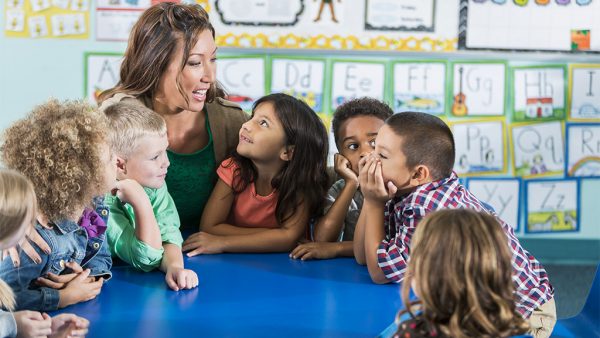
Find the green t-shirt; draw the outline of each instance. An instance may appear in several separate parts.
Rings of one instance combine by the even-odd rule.
[[[214,151],[212,134],[207,115],[206,122],[206,128],[208,132],[209,139],[208,143],[203,149],[191,154],[179,154],[169,150],[167,152],[170,164],[166,178],[168,190],[174,201],[181,221],[181,231],[185,235],[198,231],[201,217],[205,206],[216,183],[216,161]]]

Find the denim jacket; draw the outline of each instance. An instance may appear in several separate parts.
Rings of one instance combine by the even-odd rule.
[[[21,249],[19,254],[21,263],[19,268],[15,268],[10,258],[5,259],[0,262],[0,278],[6,282],[12,289],[16,297],[16,310],[25,310],[48,311],[57,310],[59,302],[59,290],[38,286],[35,282],[38,277],[45,276],[50,272],[58,275],[71,273],[71,270],[65,267],[65,263],[73,261],[78,263],[82,268],[91,270],[90,276],[102,277],[106,280],[110,279],[112,261],[104,233],[96,238],[88,238],[87,232],[74,220],[63,220],[53,224],[50,230],[36,223],[35,228],[51,249],[51,253],[47,254],[33,244],[33,246],[42,259],[41,263],[35,264]],[[103,203],[103,199],[95,199],[95,210],[106,223],[108,218],[108,207]]]

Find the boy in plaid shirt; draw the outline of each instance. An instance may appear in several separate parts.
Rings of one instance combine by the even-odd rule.
[[[458,178],[452,170],[455,157],[454,138],[448,126],[438,117],[423,113],[407,112],[393,115],[379,131],[374,152],[360,161],[359,181],[364,197],[364,204],[355,230],[354,243],[354,252],[357,262],[368,267],[369,274],[375,283],[402,282],[410,254],[410,240],[419,221],[428,213],[445,208],[468,208],[498,216],[486,208],[479,200],[458,182]],[[536,337],[549,337],[556,320],[556,312],[553,296],[553,288],[543,267],[529,252],[522,248],[511,227],[499,218],[507,238],[507,243],[511,250],[517,309],[522,316],[529,319],[532,334]],[[445,276],[439,276],[442,283]]]

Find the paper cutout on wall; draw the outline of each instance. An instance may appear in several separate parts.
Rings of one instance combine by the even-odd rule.
[[[444,114],[445,110],[446,82],[446,62],[418,62],[406,61],[393,64],[393,88],[394,102],[393,107],[395,112],[410,111],[424,112],[439,115]]]
[[[283,92],[303,100],[316,112],[322,112],[324,109],[323,103],[324,95],[324,86],[325,60],[309,60],[278,58],[273,58],[271,68],[272,68],[271,87],[271,92]]]
[[[511,126],[511,138],[514,172],[515,176],[519,176],[528,178],[533,177],[563,174],[564,168],[564,152],[562,126],[561,122],[557,121],[548,122],[533,124],[515,124]]]
[[[537,232],[542,233],[572,231],[579,231],[579,188],[577,180],[547,180],[541,181],[538,180],[526,182],[526,194],[527,198],[526,207],[526,224],[525,231],[530,233]]]
[[[453,75],[451,97],[448,98],[449,110],[453,116],[461,117],[468,116],[485,116],[504,115],[505,101],[505,76],[506,66],[504,63],[484,62],[474,62],[470,63],[456,63],[452,64],[451,69]]]
[[[365,30],[372,30],[397,31],[426,31],[430,32],[434,30],[435,4],[435,0],[366,0],[365,5]]]
[[[304,0],[283,1],[279,0],[264,0],[260,1],[246,0],[215,0],[215,8],[222,22],[227,25],[273,26],[291,26],[297,23],[300,15],[305,11]]]
[[[513,120],[518,121],[559,119],[565,117],[565,68],[562,66],[539,66],[534,67],[512,67],[513,81]]]
[[[253,102],[266,94],[265,82],[265,61],[264,57],[243,56],[240,57],[222,57],[217,60],[217,79],[224,87],[228,95],[226,99],[238,103],[245,111],[251,111]]]
[[[8,0],[4,3],[5,9],[5,23],[4,25],[6,37],[17,38],[56,38],[79,39],[86,39],[89,34],[89,4],[88,0],[37,0],[33,1],[15,0]]]
[[[371,62],[350,61],[346,62],[334,61],[332,71],[332,82],[331,95],[332,111],[344,102],[357,98],[365,96],[371,97],[382,101],[384,97],[385,81],[385,63]]]
[[[122,55],[118,54],[94,53],[86,53],[85,58],[85,97],[94,105],[98,104],[97,98],[103,91],[114,87],[119,82],[119,77],[120,65],[122,61]]]
[[[569,94],[570,100],[569,119],[575,121],[600,121],[600,64],[576,64],[570,65],[569,84],[570,89]]]
[[[504,173],[506,170],[506,155],[505,146],[506,142],[504,124],[500,119],[495,121],[477,121],[459,122],[451,123],[451,128],[454,135],[456,154],[454,170],[458,173],[465,176],[495,173]]]
[[[579,177],[600,177],[600,124],[567,124],[567,128],[566,132],[567,138],[567,175]]]
[[[494,210],[500,218],[513,227],[515,232],[519,230],[520,208],[521,203],[520,198],[520,180],[509,178],[470,178],[467,182],[468,189],[480,200],[485,202],[494,208]]]

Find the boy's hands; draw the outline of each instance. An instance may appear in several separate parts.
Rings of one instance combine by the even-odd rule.
[[[316,259],[329,259],[334,258],[338,256],[339,245],[338,242],[307,242],[299,244],[290,254],[289,257],[295,259],[305,260]]]
[[[85,337],[88,331],[89,321],[82,317],[77,316],[73,314],[60,314],[51,318],[51,325],[52,333],[48,337],[54,338],[67,337]]]
[[[64,287],[81,273],[83,272],[83,268],[76,262],[66,262],[65,266],[73,271],[72,273],[68,274],[61,275],[57,275],[52,273],[48,273],[46,277],[39,277],[36,281],[38,285],[47,287],[55,289],[63,289]],[[96,279],[93,277],[88,277],[87,281],[92,282]]]
[[[168,268],[166,272],[165,279],[167,284],[172,290],[177,291],[185,289],[190,289],[194,288],[198,286],[198,277],[196,273],[191,270],[178,267],[174,267],[172,268]]]
[[[14,315],[17,327],[17,337],[45,337],[51,334],[51,319],[47,314],[34,311],[19,311],[14,313]]]
[[[351,162],[342,155],[337,152],[334,156],[334,163],[335,161],[334,168],[336,173],[348,184],[352,181],[358,185],[359,181],[357,176],[354,172],[351,167]]]
[[[138,206],[142,203],[149,203],[148,198],[142,186],[136,181],[132,179],[125,179],[116,182],[113,191],[113,195],[116,195],[123,203],[127,203],[134,207]]]
[[[222,253],[224,250],[224,241],[225,237],[223,236],[212,235],[205,232],[198,232],[191,235],[184,241],[182,249],[184,252],[189,251],[187,254],[188,257],[192,257],[201,254],[213,254]]]
[[[386,185],[383,178],[381,161],[376,155],[371,154],[359,160],[359,183],[361,187],[361,191],[364,197],[365,201],[369,200],[373,202],[384,203],[393,198],[397,191],[397,187],[390,181]]]
[[[100,278],[96,281],[92,281],[88,278],[91,271],[92,270],[86,269],[69,282],[68,282],[64,288],[59,291],[60,298],[59,299],[59,308],[63,308],[67,306],[81,302],[90,300],[96,297],[100,292],[103,282],[103,278]]]

